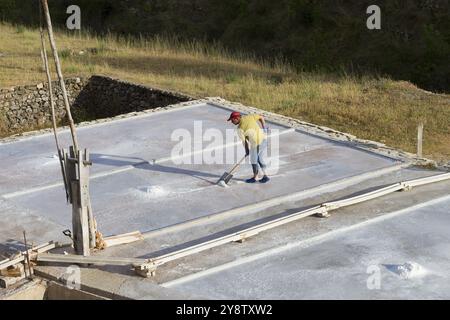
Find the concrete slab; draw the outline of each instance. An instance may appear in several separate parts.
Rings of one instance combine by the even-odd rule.
[[[450,186],[450,181],[415,188],[409,192],[399,192],[365,203],[341,209],[332,213],[330,218],[324,219],[313,217],[305,218],[287,225],[264,232],[242,244],[236,244],[232,243],[184,258],[180,259],[158,268],[155,280],[159,283],[173,282],[186,277],[195,276],[197,272],[208,272],[223,264],[234,263],[257,253],[263,254],[267,251],[324,234],[336,230],[366,221],[388,213],[418,205],[431,199],[439,198],[448,194],[447,190]],[[322,191],[304,195],[293,201],[287,201],[275,203],[271,206],[257,210],[244,208],[236,214],[219,219],[208,219],[201,223],[192,225],[169,232],[158,231],[155,235],[143,241],[124,246],[115,247],[98,254],[117,256],[131,256],[143,258],[151,258],[204,241],[210,240],[219,235],[228,233],[266,221],[274,217],[280,217],[322,203],[366,192],[396,181],[402,181],[423,176],[430,175],[430,171],[415,169],[403,169],[396,172],[369,179],[361,180],[359,184],[355,183],[332,185]],[[128,272],[119,268],[116,272]]]
[[[175,160],[167,160],[155,165],[144,162],[151,158],[168,158],[175,143],[170,139],[173,131],[181,128],[193,133],[196,121],[202,120],[203,129],[216,128],[223,132],[234,127],[225,121],[229,111],[208,104],[167,113],[157,114],[95,126],[83,128],[80,132],[80,143],[89,147],[93,156],[93,172],[111,172],[91,181],[91,195],[94,212],[101,229],[106,235],[139,230],[144,232],[201,216],[218,212],[306,189],[348,177],[395,165],[395,160],[344,146],[331,141],[298,132],[289,132],[272,139],[269,144],[279,142],[279,170],[273,170],[272,182],[266,185],[246,185],[241,180],[251,174],[250,164],[244,165],[238,174],[232,188],[225,189],[215,185],[219,177],[230,168],[230,164],[177,164]],[[62,186],[57,184],[59,171],[57,158],[43,163],[44,151],[48,156],[53,148],[51,134],[1,146],[5,152],[1,154],[6,165],[1,169],[6,178],[0,184],[4,197],[21,207],[32,209],[36,213],[68,228],[71,223],[71,210],[65,203]],[[224,155],[231,154],[242,156],[243,149],[240,145],[221,149]],[[129,170],[119,172],[110,170],[128,166]],[[271,129],[287,130],[285,128],[272,124]]]
[[[138,277],[119,274],[95,269],[83,268],[79,268],[80,281],[78,289],[82,290],[87,293],[93,294],[107,299],[122,300],[172,300],[205,299],[201,296],[181,293],[174,289],[164,288],[147,279]],[[36,267],[36,274],[50,280],[66,285],[68,276],[72,274],[73,270],[68,271],[66,267],[62,266],[40,266]],[[74,284],[69,281],[68,284],[73,286]],[[71,299],[76,299],[76,297],[71,297]]]
[[[222,132],[232,127],[226,121],[230,111],[203,103],[201,104],[167,111],[157,112],[110,122],[81,127],[77,129],[80,147],[89,147],[94,165],[91,170],[93,174],[154,159],[169,157],[172,149],[178,142],[171,139],[172,133],[176,130],[185,130],[194,135],[194,121],[201,121],[201,128],[203,132],[213,128]],[[0,169],[0,195],[54,183],[60,181],[59,163],[57,159],[54,139],[52,133],[25,138],[11,143],[0,143],[0,161],[3,165]],[[60,132],[61,146],[67,148],[70,144],[70,134],[68,129]],[[287,129],[282,126],[271,124],[272,129]]]
[[[448,231],[450,224],[450,197],[446,196],[429,202],[374,219],[322,237],[301,242],[248,259],[248,263],[238,264],[204,276],[172,287],[177,289],[194,293],[200,292],[214,299],[448,299],[450,295],[450,276],[448,272],[450,265],[450,237]],[[409,261],[416,267],[410,272],[400,273],[408,268],[403,265]]]
[[[82,145],[90,148],[94,165],[92,169],[91,195],[94,212],[101,231],[106,235],[138,230],[147,232],[221,213],[222,218],[197,225],[191,225],[180,232],[157,233],[143,241],[110,249],[95,254],[122,257],[153,257],[246,225],[257,223],[272,217],[369,190],[390,183],[437,174],[437,172],[413,168],[401,169],[398,161],[344,144],[271,123],[271,128],[280,130],[271,142],[280,141],[279,166],[269,168],[273,180],[268,184],[247,184],[242,181],[251,174],[250,164],[244,164],[228,189],[214,185],[225,170],[229,170],[230,164],[194,164],[178,163],[184,158],[171,158],[173,147],[178,143],[170,137],[175,130],[180,129],[192,134],[197,130],[196,121],[202,120],[202,130],[215,129],[222,133],[233,127],[225,121],[230,110],[203,103],[197,106],[150,114],[79,128],[79,138]],[[231,286],[222,285],[220,281],[238,284],[241,278],[227,279],[228,264],[242,269],[242,274],[250,274],[246,258],[258,254],[264,255],[268,265],[241,283],[252,286],[252,280],[261,282],[266,271],[274,273],[277,259],[266,253],[276,248],[351,226],[371,219],[445,196],[450,184],[445,182],[435,186],[426,186],[408,193],[390,195],[382,199],[345,209],[328,219],[308,218],[274,230],[267,231],[242,245],[230,244],[172,262],[158,269],[156,278],[126,284],[120,278],[110,291],[122,290],[120,296],[133,298],[210,297],[245,298],[264,297],[263,289],[272,288],[273,297],[285,298],[306,297],[276,284],[277,276],[271,276],[267,283],[250,291],[242,287],[234,297],[230,290]],[[20,247],[21,228],[29,229],[30,241],[37,243],[51,240],[64,241],[61,231],[71,226],[71,208],[66,204],[52,136],[48,134],[23,139],[16,142],[0,144],[0,161],[4,164],[0,169],[0,214],[7,223],[0,227],[0,242],[16,241]],[[128,268],[106,266],[85,271],[89,279],[109,277],[113,273],[128,277],[134,273]],[[292,262],[283,267],[278,275],[281,283],[297,281],[295,267],[297,256],[304,257],[302,250],[282,258]],[[235,160],[242,155],[242,147],[218,144],[215,151],[233,155]],[[211,155],[208,141],[201,146],[198,139],[192,142],[202,156]],[[101,282],[91,281],[88,286],[91,292],[109,290]],[[46,266],[42,273],[59,274],[65,270]],[[324,270],[319,255],[310,269]],[[174,292],[162,290],[156,283],[177,287]],[[200,291],[202,279],[209,283],[204,292]],[[68,145],[68,133],[64,131],[62,139]],[[340,285],[345,288],[346,277],[342,274]],[[208,295],[215,285],[219,286],[216,294]],[[249,259],[248,265],[256,269],[258,265]],[[330,278],[318,276],[318,284]],[[218,275],[217,280],[210,279],[209,273]],[[298,195],[288,201],[282,200],[294,194]],[[359,273],[348,266],[349,274]],[[234,209],[234,215],[222,215]],[[442,217],[437,214],[435,223]],[[255,203],[265,203],[256,208]],[[155,164],[151,159],[160,159]]]

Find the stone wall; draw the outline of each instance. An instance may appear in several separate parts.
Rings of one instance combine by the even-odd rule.
[[[74,121],[79,122],[111,117],[121,114],[152,109],[191,100],[191,98],[180,94],[142,86],[102,76],[93,76],[89,78],[70,78],[65,81]],[[51,112],[48,91],[48,85],[40,83],[36,85],[14,87],[0,90],[0,135],[5,136],[20,132],[33,130],[51,126]],[[65,123],[65,110],[62,93],[58,83],[53,81],[55,107],[58,123]]]
[[[35,85],[21,86],[0,90],[0,117],[2,132],[0,132],[4,135],[22,131],[27,131],[51,125],[51,111],[48,92],[48,85],[43,83]],[[73,103],[75,97],[77,97],[86,83],[86,79],[76,78],[74,79],[68,79],[65,81],[70,103]],[[52,85],[54,89],[55,109],[58,120],[62,119],[65,114],[65,109],[61,90],[56,80]]]
[[[105,118],[127,113],[168,106],[169,105],[192,100],[192,98],[177,93],[169,92],[144,86],[100,76],[92,76],[75,99],[73,107],[74,118],[82,121],[86,121]]]

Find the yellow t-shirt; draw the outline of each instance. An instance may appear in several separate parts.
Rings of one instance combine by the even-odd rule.
[[[243,142],[247,138],[250,144],[250,146],[254,147],[260,145],[266,137],[264,133],[258,123],[259,119],[261,119],[261,116],[256,114],[252,114],[248,115],[242,116],[240,122],[238,126],[238,134]]]

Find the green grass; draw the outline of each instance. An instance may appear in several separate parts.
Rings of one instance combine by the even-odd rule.
[[[439,161],[450,161],[450,96],[428,93],[407,82],[377,77],[358,77],[347,74],[306,73],[296,72],[289,64],[281,62],[270,63],[246,54],[232,54],[218,44],[208,45],[196,41],[183,42],[173,39],[156,38],[150,39],[117,38],[111,35],[101,38],[86,34],[69,35],[63,32],[55,32],[64,76],[89,76],[93,74],[102,74],[146,85],[182,92],[195,97],[216,96],[293,117],[353,134],[361,138],[374,140],[411,152],[415,151],[416,127],[421,120],[425,123],[424,144],[424,155]],[[0,53],[4,54],[0,59],[0,88],[46,81],[39,55],[40,45],[38,30],[26,29],[17,34],[16,27],[0,23]]]

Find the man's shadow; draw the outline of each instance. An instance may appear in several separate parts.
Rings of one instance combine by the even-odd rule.
[[[158,172],[162,173],[177,174],[188,175],[197,179],[207,182],[208,184],[215,185],[220,176],[218,175],[200,171],[187,169],[174,166],[168,166],[157,163],[153,164],[148,161],[138,157],[134,157],[93,153],[89,155],[91,160],[94,164],[102,164],[102,165],[118,167],[131,166],[137,169]]]

